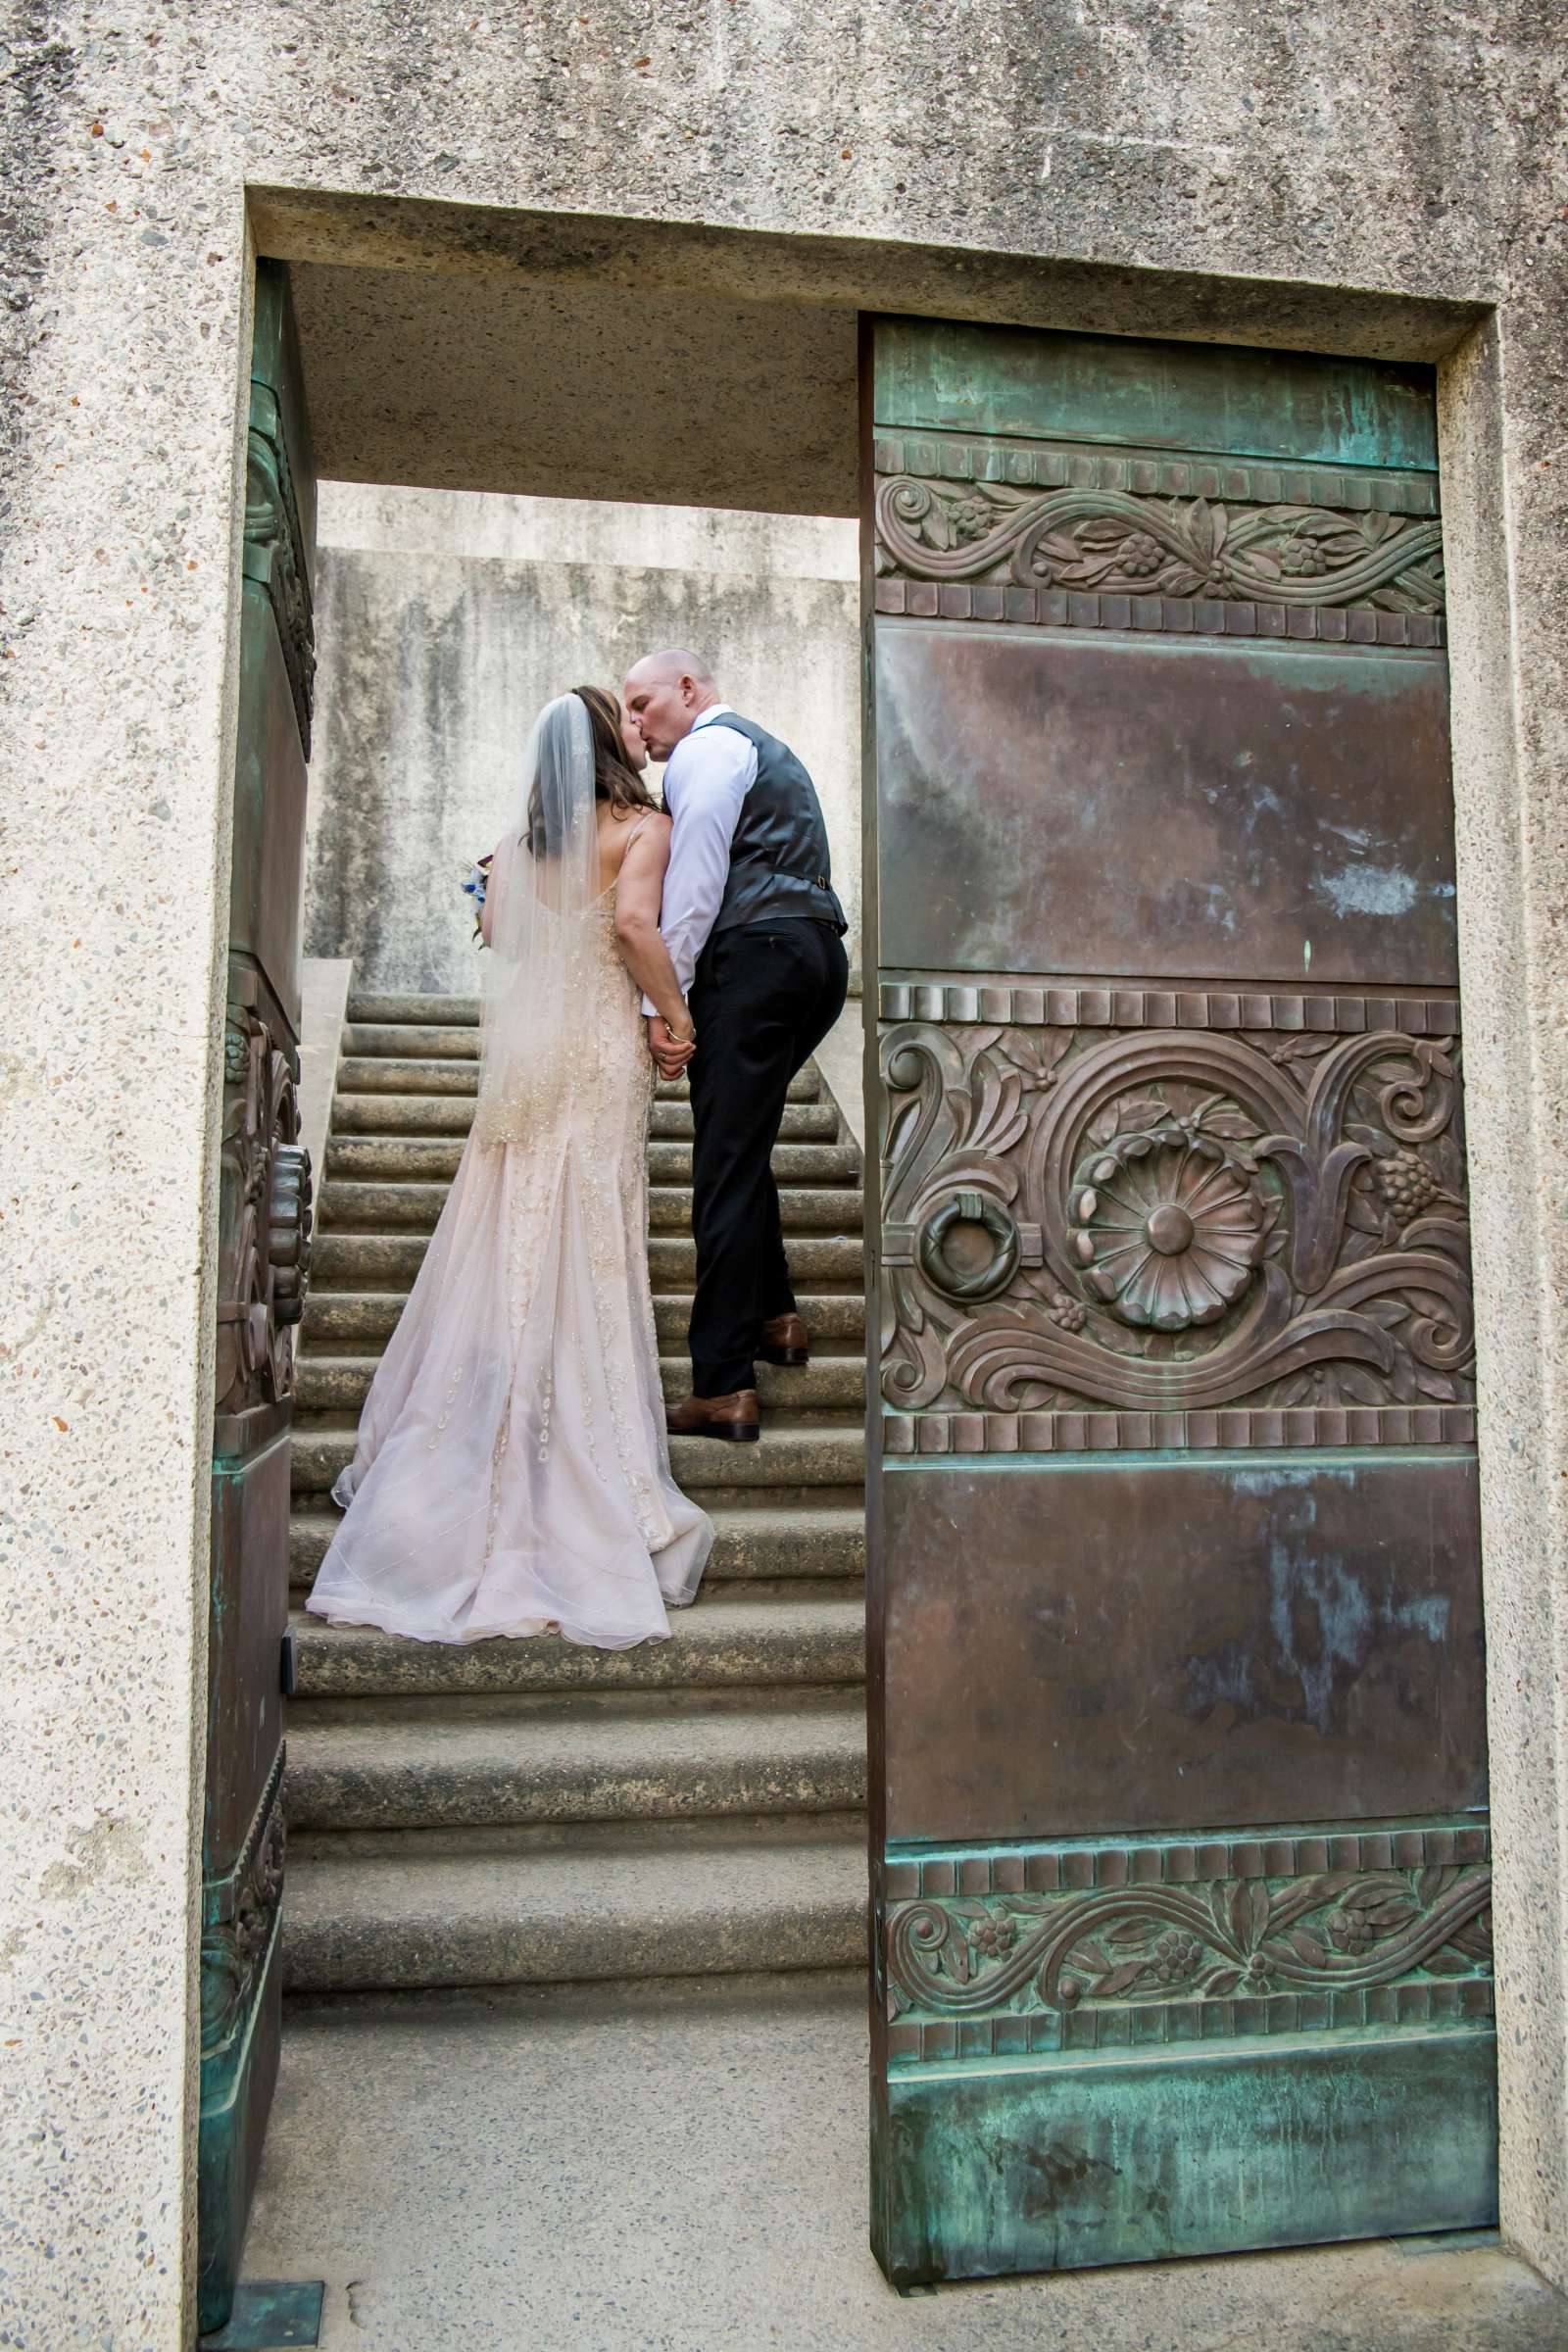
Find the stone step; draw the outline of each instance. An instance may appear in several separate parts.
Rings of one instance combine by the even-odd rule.
[[[302,1330],[309,1353],[300,1359],[302,1371],[314,1353],[376,1353],[390,1337],[405,1304],[404,1297],[394,1292],[312,1290]],[[864,1297],[802,1292],[797,1300],[813,1342],[843,1345],[864,1342]],[[655,1298],[656,1327],[662,1344],[678,1349],[685,1342],[690,1310],[690,1296],[666,1293]]]
[[[408,1641],[368,1627],[332,1626],[299,1611],[292,1616],[297,1701],[438,1695],[489,1695],[557,1692],[859,1685],[864,1670],[864,1601],[861,1592],[845,1597],[835,1585],[832,1598],[709,1597],[705,1590],[689,1608],[670,1614],[671,1638],[616,1651],[594,1649],[554,1636],[449,1645]]]
[[[290,1711],[286,1801],[289,1827],[318,1832],[512,1827],[851,1811],[864,1804],[866,1766],[865,1711],[859,1693],[578,1694],[499,1698],[355,1698],[319,1701]]]
[[[392,1022],[358,1022],[351,1020],[342,1029],[339,1054],[346,1057],[372,1056],[411,1059],[477,1060],[481,1033],[477,1024],[455,1024]]]
[[[686,1437],[671,1440],[671,1468],[678,1487],[690,1493],[720,1487],[733,1490],[864,1487],[865,1436],[862,1425],[812,1425],[775,1419],[765,1426],[760,1443],[741,1445]],[[297,1496],[326,1494],[340,1471],[353,1459],[355,1427],[312,1427],[308,1420],[296,1426],[292,1442],[292,1493]]]
[[[704,1586],[729,1581],[832,1580],[863,1577],[865,1554],[864,1513],[861,1498],[831,1488],[821,1494],[794,1494],[776,1499],[760,1494],[750,1508],[739,1502],[710,1505],[715,1535]],[[295,1590],[308,1592],[342,1516],[334,1506],[297,1507],[290,1522],[290,1581]],[[691,1637],[706,1604],[701,1598],[694,1608],[671,1620],[676,1631],[669,1644],[650,1645],[648,1653],[668,1651]],[[596,1655],[561,1644],[576,1659]],[[404,1645],[424,1659],[428,1645]],[[621,1653],[598,1653],[611,1662]]]
[[[360,1991],[625,1980],[864,1967],[866,1957],[867,1873],[862,1826],[839,1821],[802,1835],[738,1827],[716,1837],[702,1824],[650,1837],[579,1833],[568,1848],[435,1853],[393,1850],[366,1855],[304,1852],[291,1857],[283,1935],[284,1982],[294,1991]]]
[[[820,1354],[805,1367],[780,1367],[763,1362],[757,1365],[761,1407],[807,1412],[860,1411],[864,1404],[866,1368],[863,1356]],[[295,1405],[299,1413],[361,1411],[377,1368],[379,1354],[367,1351],[350,1354],[305,1353],[296,1371]],[[665,1402],[675,1403],[691,1392],[691,1365],[686,1356],[668,1356],[660,1362]]]
[[[427,1246],[427,1236],[409,1233],[341,1233],[329,1230],[318,1232],[313,1244],[312,1298],[330,1288],[382,1292],[405,1298],[418,1271]],[[860,1292],[864,1279],[864,1258],[859,1236],[791,1235],[788,1240],[788,1260],[797,1289],[826,1283],[852,1285]],[[653,1234],[649,1243],[650,1274],[656,1295],[689,1298],[695,1279],[695,1246],[689,1235]]]
[[[477,1066],[473,1058],[446,1059],[431,1055],[427,1057],[353,1054],[340,1059],[335,1079],[338,1094],[389,1093],[407,1096],[474,1096],[477,1089]],[[822,1100],[822,1089],[813,1067],[809,1065],[790,1083],[787,1098],[790,1102],[808,1103]],[[689,1090],[684,1080],[657,1083],[656,1101],[689,1102]]]
[[[432,1231],[451,1189],[447,1184],[405,1181],[387,1183],[335,1180],[325,1188],[320,1206],[320,1222],[327,1228],[363,1233],[408,1230]],[[862,1221],[862,1200],[858,1190],[826,1187],[780,1187],[780,1210],[786,1238],[801,1232],[825,1232],[840,1235],[859,1234]],[[691,1220],[691,1189],[673,1185],[655,1185],[648,1196],[651,1229],[689,1233]]]
[[[469,1061],[343,1055],[337,1064],[335,1100],[371,1093],[388,1093],[403,1098],[466,1098],[470,1102],[477,1093],[478,1073],[476,1061]]]
[[[327,1197],[339,1181],[372,1181],[452,1182],[465,1147],[460,1139],[422,1136],[345,1136],[334,1132],[326,1152]],[[859,1181],[859,1158],[853,1145],[779,1143],[772,1156],[773,1174],[780,1185],[852,1186]],[[653,1141],[649,1146],[650,1180],[655,1186],[691,1184],[694,1146],[686,1140]]]
[[[431,1135],[465,1137],[471,1126],[474,1105],[472,1096],[356,1094],[338,1092],[331,1112],[332,1139],[366,1135]],[[780,1142],[833,1144],[840,1139],[841,1115],[831,1101],[788,1103],[783,1114]],[[652,1134],[656,1140],[686,1140],[693,1134],[693,1115],[689,1100],[657,1100],[653,1107]]]
[[[350,994],[346,1015],[351,1024],[432,1024],[442,1026],[477,1026],[480,1018],[480,1000],[477,993],[469,996],[416,994],[383,995],[358,992]]]

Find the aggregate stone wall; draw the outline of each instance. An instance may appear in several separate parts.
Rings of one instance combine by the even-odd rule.
[[[860,850],[858,551],[853,521],[636,508],[326,483],[319,499],[317,605],[319,666],[307,869],[306,954],[355,958],[355,989],[469,994],[478,986],[470,905],[459,888],[472,858],[492,848],[518,796],[521,754],[533,715],[550,697],[583,681],[617,687],[632,659],[659,646],[689,643],[708,661],[727,701],[791,742],[814,776],[827,819],[836,879],[858,947]]]
[[[1568,649],[1560,614],[1568,549],[1563,15],[1540,0],[1387,0],[1378,10],[1232,0],[546,0],[526,9],[380,0],[63,0],[9,12],[0,90],[3,806],[0,1267],[0,1796],[8,1866],[0,1879],[1,2329],[24,2346],[178,2347],[189,2312],[196,1860],[211,1362],[217,1014],[228,886],[226,807],[249,269],[247,190],[318,190],[346,220],[361,197],[468,207],[480,224],[520,206],[709,225],[836,238],[800,249],[802,280],[829,261],[845,287],[909,250],[960,314],[972,284],[998,314],[1045,269],[1056,324],[1375,349],[1452,351],[1468,304],[1494,320],[1457,359],[1446,387],[1462,906],[1473,1094],[1487,1131],[1475,1164],[1498,1892],[1504,2226],[1540,2261],[1568,2278],[1568,2084],[1563,2034],[1568,1652],[1563,1300],[1568,1294]],[[418,229],[397,267],[428,269]]]

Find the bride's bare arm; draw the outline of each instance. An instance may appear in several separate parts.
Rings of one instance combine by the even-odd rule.
[[[618,874],[615,901],[615,929],[620,956],[632,977],[655,1005],[675,1039],[685,1041],[695,1032],[659,926],[664,875],[669,857],[670,821],[662,814],[644,823],[626,852]]]

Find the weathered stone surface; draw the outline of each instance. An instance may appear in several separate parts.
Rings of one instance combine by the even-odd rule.
[[[401,1310],[402,1298],[394,1292],[333,1292],[320,1289],[312,1296],[304,1326],[309,1349],[330,1353],[367,1353],[389,1338]],[[865,1312],[863,1296],[801,1292],[797,1303],[814,1342],[849,1342],[863,1339]],[[685,1342],[691,1299],[678,1294],[664,1294],[655,1298],[656,1323],[660,1340],[667,1345]]]
[[[410,1853],[401,1838],[390,1852],[295,1859],[285,1936],[285,1984],[292,1990],[354,1990],[694,1976],[741,1971],[847,1968],[864,1964],[866,1891],[863,1828],[851,1817],[841,1833],[761,1840],[753,1828],[714,1839],[699,1824],[679,1842],[662,1831],[656,1843],[624,1832],[596,1843],[578,1837],[566,1852],[548,1847]]]
[[[704,1439],[672,1438],[671,1464],[677,1484],[694,1492],[716,1488],[753,1490],[788,1486],[822,1488],[863,1485],[866,1444],[860,1427],[804,1425],[774,1420],[759,1444],[722,1444]],[[352,1461],[355,1445],[355,1417],[344,1414],[342,1428],[312,1428],[293,1441],[293,1494],[326,1494],[338,1474]]]
[[[473,1099],[368,1094],[345,1097],[335,1105],[334,1126],[339,1137],[363,1135],[423,1135],[466,1136],[472,1122]],[[832,1103],[788,1103],[783,1116],[781,1140],[791,1142],[831,1142],[838,1131],[838,1111]],[[662,1101],[653,1105],[652,1134],[656,1140],[690,1138],[693,1130],[689,1102]]]
[[[332,1179],[400,1180],[450,1180],[456,1173],[463,1146],[458,1139],[339,1137],[334,1140],[325,1157],[325,1174]],[[854,1184],[859,1176],[859,1154],[846,1145],[782,1143],[773,1152],[773,1172],[781,1184]],[[690,1184],[692,1174],[691,1142],[655,1140],[649,1153],[650,1176],[655,1184]]]
[[[302,1614],[293,1620],[300,1699],[615,1690],[757,1688],[798,1685],[859,1684],[864,1666],[864,1607],[858,1590],[848,1599],[713,1596],[711,1562],[700,1600],[672,1618],[670,1640],[625,1651],[600,1651],[554,1637],[450,1646],[410,1643],[366,1627],[330,1626]]]
[[[709,1504],[716,1534],[704,1590],[730,1580],[836,1579],[863,1577],[865,1549],[864,1516],[859,1495],[829,1489],[822,1496],[777,1503],[760,1493],[751,1497],[752,1507],[727,1507],[721,1500]],[[340,1517],[334,1508],[297,1509],[291,1523],[291,1580],[296,1587],[308,1591]],[[680,1621],[682,1633],[694,1623],[689,1616]]]
[[[424,1235],[337,1233],[329,1230],[318,1234],[313,1253],[313,1276],[322,1285],[348,1282],[362,1288],[408,1291],[422,1259],[426,1243]],[[797,1283],[858,1282],[862,1274],[862,1248],[858,1233],[848,1237],[807,1235],[791,1242],[790,1256]],[[650,1265],[655,1287],[690,1293],[695,1277],[695,1248],[688,1234],[655,1233],[650,1240]]]
[[[860,863],[858,545],[854,522],[809,518],[388,490],[336,482],[322,490],[317,601],[320,721],[314,756],[305,936],[313,953],[354,956],[358,991],[476,986],[470,902],[459,890],[472,858],[492,849],[518,799],[522,748],[544,702],[577,683],[593,679],[614,690],[637,655],[672,642],[695,645],[729,700],[787,739],[807,761],[822,798],[838,888],[858,946]],[[493,394],[505,384],[539,416],[529,371],[490,369],[492,430],[507,430]],[[716,389],[699,370],[690,395],[710,406]],[[624,410],[625,384],[607,378],[601,396]],[[749,426],[768,437],[763,409],[752,403]],[[599,450],[614,436],[602,424],[588,424]],[[463,406],[462,386],[450,382],[447,405]],[[535,433],[513,434],[514,445],[535,449]]]
[[[835,1411],[853,1413],[864,1410],[867,1370],[863,1356],[817,1355],[805,1367],[780,1367],[761,1362],[757,1366],[760,1400],[764,1411],[805,1412]],[[310,1353],[303,1358],[296,1378],[295,1395],[298,1411],[361,1411],[375,1374],[378,1356],[368,1353],[330,1355]],[[691,1365],[688,1357],[664,1356],[661,1367],[665,1400],[673,1403],[691,1393]]]
[[[318,1832],[438,1829],[852,1811],[863,1806],[866,1767],[863,1701],[856,1693],[811,1701],[806,1693],[779,1708],[713,1698],[569,1697],[449,1700],[378,1698],[325,1699],[298,1708],[291,1722],[287,1805],[290,1824]]]
[[[337,1180],[322,1201],[322,1227],[359,1233],[403,1230],[425,1232],[432,1230],[446,1195],[446,1184]],[[858,1190],[780,1188],[780,1205],[785,1224],[798,1231],[849,1235],[860,1232],[863,1203]],[[651,1230],[690,1234],[691,1188],[665,1184],[652,1187],[648,1198]]]
[[[353,2009],[322,1999],[297,2002],[249,2256],[264,2275],[327,2278],[323,2352],[405,2352],[456,2342],[479,2352],[585,2341],[597,2352],[645,2352],[650,2343],[742,2352],[786,2341],[792,2352],[1202,2352],[1266,2343],[1283,2352],[1561,2352],[1563,2300],[1488,2232],[1064,2275],[898,2298],[867,2257],[864,1991],[802,1978],[666,1988],[614,1984]],[[779,2312],[780,2249],[809,2247],[790,2268],[787,2312]]]
[[[348,960],[306,957],[302,965],[302,984],[299,1095],[301,1125],[300,1140],[310,1154],[315,1191],[318,1194],[327,1160],[327,1138],[331,1120],[339,1043],[352,968]]]

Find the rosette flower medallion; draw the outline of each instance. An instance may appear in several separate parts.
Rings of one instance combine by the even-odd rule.
[[[1087,1291],[1127,1324],[1171,1333],[1218,1320],[1248,1287],[1264,1248],[1263,1209],[1246,1170],[1217,1141],[1177,1125],[1116,1138],[1090,1161],[1072,1192],[1073,1248]]]

